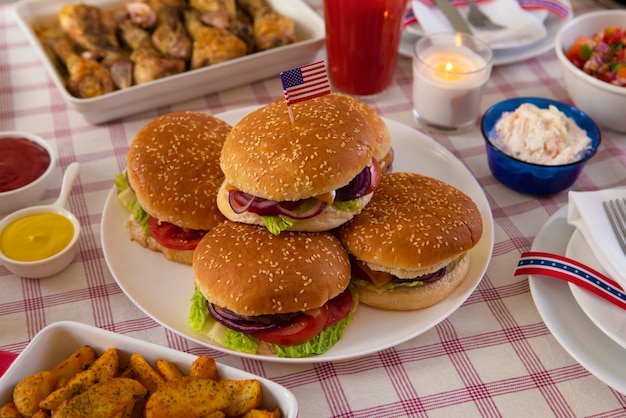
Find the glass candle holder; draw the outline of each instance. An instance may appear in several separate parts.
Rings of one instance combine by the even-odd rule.
[[[484,90],[491,73],[493,65],[493,51],[488,45],[472,35],[461,33],[438,33],[422,37],[415,45],[413,60],[413,111],[416,121],[427,128],[440,131],[454,132],[465,130],[476,123]]]

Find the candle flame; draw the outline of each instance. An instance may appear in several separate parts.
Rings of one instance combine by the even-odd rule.
[[[445,65],[445,71],[450,72],[452,72],[454,68],[453,64],[451,62],[447,62]]]

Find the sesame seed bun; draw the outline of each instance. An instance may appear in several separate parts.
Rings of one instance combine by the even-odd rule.
[[[284,232],[277,236],[272,234],[262,227],[228,221],[224,221],[206,234],[195,249],[193,267],[196,286],[209,302],[245,316],[299,312],[320,307],[330,299],[340,294],[347,288],[350,278],[350,265],[347,253],[335,236],[327,232],[314,233]]]
[[[437,301],[449,294],[462,282],[469,268],[469,258],[464,255],[480,241],[483,229],[481,215],[474,201],[461,191],[442,181],[415,173],[394,172],[383,175],[371,201],[361,213],[336,231],[339,239],[351,255],[375,272],[384,272],[402,279],[409,279],[436,272],[446,266],[446,277],[427,285],[401,289],[403,292],[415,297],[407,297],[408,303],[403,305],[398,301],[394,302],[399,310],[416,309],[426,306],[422,300]],[[376,290],[371,286],[362,302],[375,306],[393,306],[391,301],[397,292]],[[438,288],[439,297],[420,297]],[[460,257],[467,260],[461,262]]]
[[[140,205],[147,213],[156,218],[184,228],[203,230],[209,230],[224,219],[216,204],[217,192],[224,180],[224,176],[219,166],[219,157],[223,143],[231,128],[229,124],[211,115],[198,112],[172,112],[156,118],[149,122],[138,131],[130,145],[127,157],[127,177]]]
[[[220,158],[220,165],[229,184],[242,191],[255,196],[276,201],[296,201],[333,191],[348,184],[371,161],[376,144],[375,135],[370,125],[358,110],[331,95],[327,95],[292,105],[295,121],[291,122],[286,104],[282,98],[274,101],[250,113],[234,126],[225,141]]]
[[[391,149],[391,136],[386,124],[379,114],[371,107],[364,102],[348,95],[336,92],[330,94],[331,98],[342,101],[359,111],[370,125],[374,132],[375,136],[375,141],[374,156],[379,162],[384,162]]]

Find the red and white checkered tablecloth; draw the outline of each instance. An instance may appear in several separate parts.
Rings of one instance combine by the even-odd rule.
[[[567,192],[541,199],[517,194],[498,183],[488,170],[482,138],[477,128],[456,137],[426,132],[465,163],[483,187],[492,210],[495,224],[495,244],[490,265],[478,288],[458,310],[434,328],[403,344],[354,360],[306,364],[285,364],[243,359],[197,345],[160,326],[135,306],[118,286],[106,266],[100,241],[100,221],[105,200],[112,186],[114,176],[125,168],[125,153],[135,132],[149,120],[171,110],[194,110],[214,113],[267,102],[283,95],[278,77],[249,84],[97,126],[87,123],[80,114],[68,109],[13,17],[10,4],[0,6],[0,131],[30,131],[50,140],[60,156],[56,185],[50,188],[44,198],[50,202],[58,195],[62,170],[73,161],[81,162],[81,173],[68,202],[84,227],[79,254],[71,266],[50,280],[31,280],[14,276],[0,265],[0,350],[18,354],[41,328],[58,320],[74,320],[195,354],[212,354],[218,361],[270,378],[292,390],[300,405],[300,417],[501,416],[626,416],[626,397],[603,383],[574,360],[555,339],[542,320],[531,297],[527,276],[512,276],[521,252],[528,251],[538,231],[550,216],[567,203]],[[482,110],[503,99],[518,96],[545,96],[568,102],[556,57],[551,51],[523,62],[495,67],[482,102]],[[626,135],[604,131],[600,151],[586,167],[572,190],[592,190],[626,185]],[[400,56],[391,90],[372,106],[386,117],[415,128],[411,113],[411,59]],[[576,15],[603,7],[590,0],[574,1]],[[321,0],[308,0],[317,12],[322,13]]]

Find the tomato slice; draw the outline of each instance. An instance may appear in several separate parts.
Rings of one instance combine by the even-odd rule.
[[[201,238],[205,235],[207,231],[201,230],[195,230],[182,228],[170,223],[159,221],[155,217],[150,217],[148,221],[148,226],[152,237],[164,247],[176,250],[194,250]]]
[[[326,304],[319,309],[318,315],[314,316],[303,314],[298,316],[295,321],[288,325],[279,327],[268,331],[256,332],[252,335],[259,340],[278,345],[294,345],[301,344],[311,339],[321,332],[325,328],[329,313],[328,304]]]
[[[352,308],[353,301],[352,294],[347,288],[344,292],[329,301],[326,305],[328,305],[328,317],[325,326],[325,328],[329,327],[343,319],[351,312]]]

